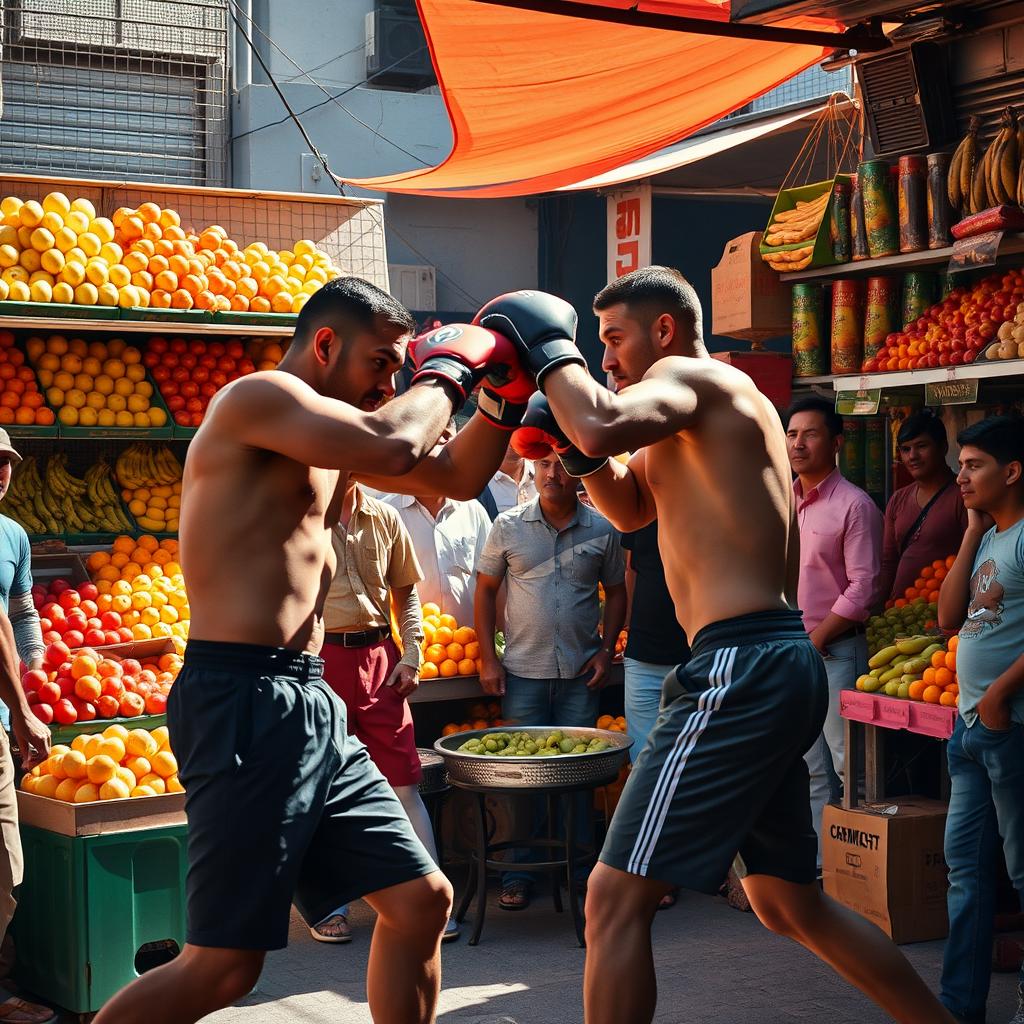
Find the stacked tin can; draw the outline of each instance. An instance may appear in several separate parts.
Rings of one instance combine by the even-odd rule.
[[[829,372],[826,363],[826,346],[824,304],[824,291],[820,284],[810,283],[801,283],[792,286],[792,351],[795,377],[821,376]]]
[[[893,276],[875,276],[867,279],[864,327],[864,360],[870,359],[877,355],[883,346],[888,335],[900,330],[903,325],[900,321],[900,309],[901,291],[899,279]]]
[[[889,164],[884,160],[872,160],[860,163],[857,175],[863,202],[867,249],[871,258],[893,255],[899,251],[899,237],[896,201],[892,187],[892,177]]]
[[[903,253],[922,251],[928,247],[928,221],[927,180],[928,172],[927,161],[924,156],[913,155],[899,157],[898,174],[899,250]]]
[[[850,374],[860,371],[864,357],[864,282],[856,279],[842,279],[833,282],[831,315],[831,373],[836,374]]]

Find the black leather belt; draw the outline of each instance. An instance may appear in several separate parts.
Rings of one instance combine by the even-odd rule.
[[[385,626],[361,631],[326,633],[324,639],[324,643],[347,648],[359,648],[374,645],[390,637],[391,629]]]

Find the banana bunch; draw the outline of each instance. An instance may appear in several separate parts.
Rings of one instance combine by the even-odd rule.
[[[183,471],[182,466],[168,446],[135,443],[124,450],[116,461],[116,473],[118,482],[123,489],[131,491],[155,485],[169,485],[181,480]]]
[[[121,533],[134,529],[134,525],[124,511],[113,485],[111,465],[102,460],[89,468],[82,480],[68,472],[66,455],[58,454],[50,457],[42,474],[34,457],[25,458],[12,479],[4,509],[32,535],[70,533]]]
[[[765,232],[764,243],[769,246],[781,246],[811,240],[816,236],[832,191],[828,189],[821,195],[812,201],[798,201],[793,209],[779,212]]]
[[[947,187],[948,198],[954,210],[962,216],[969,212],[971,189],[978,153],[978,130],[981,122],[978,117],[971,115],[968,132],[958,145],[951,160],[948,174]]]
[[[920,679],[923,672],[930,665],[932,654],[944,649],[942,643],[937,642],[934,636],[916,636],[899,640],[877,652],[868,662],[870,672],[856,679],[856,688],[863,692],[884,691],[887,696],[904,698],[908,696],[910,684]]]
[[[947,184],[948,196],[952,205],[964,216],[975,214],[996,206],[1020,203],[1024,198],[1024,122],[1011,105],[1002,111],[998,132],[979,161],[977,136],[979,124],[977,117],[972,117],[968,132],[955,151],[951,161]]]
[[[3,512],[20,525],[30,534],[36,535],[59,534],[63,532],[62,511],[44,485],[36,458],[28,455],[16,466],[3,506]]]

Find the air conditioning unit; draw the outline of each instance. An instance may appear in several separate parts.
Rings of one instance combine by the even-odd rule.
[[[876,156],[887,157],[937,149],[954,140],[956,129],[950,83],[947,47],[931,43],[915,43],[909,46],[858,61],[855,67],[863,95],[868,133]]]
[[[435,268],[430,265],[404,265],[388,264],[391,294],[409,309],[421,312],[432,312],[437,309],[436,298],[436,277]]]
[[[415,7],[409,8],[381,5],[365,15],[365,38],[366,74],[369,85],[395,88],[418,89],[434,83],[435,77],[422,25]]]

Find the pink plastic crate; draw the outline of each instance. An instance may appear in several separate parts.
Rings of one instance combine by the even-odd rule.
[[[915,701],[905,700],[849,689],[840,692],[840,714],[844,718],[884,728],[901,729],[946,740],[951,736],[957,715],[956,709]]]
[[[958,714],[957,708],[919,702],[911,702],[909,706],[910,710],[910,721],[907,727],[909,731],[942,739],[950,739]]]

